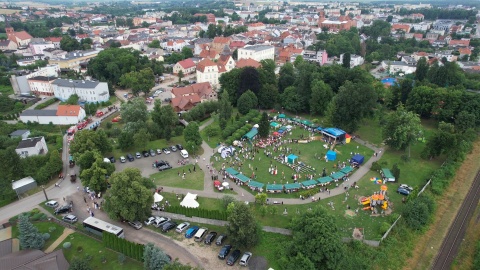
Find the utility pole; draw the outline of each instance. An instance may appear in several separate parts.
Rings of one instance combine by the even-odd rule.
[[[45,190],[45,186],[43,185],[41,185],[41,187],[45,196],[46,200],[48,201],[49,200]]]

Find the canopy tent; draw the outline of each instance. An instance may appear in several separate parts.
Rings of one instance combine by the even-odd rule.
[[[252,128],[252,130],[251,130],[243,136],[243,138],[247,138],[247,139],[251,140],[258,134],[258,130],[256,128]]]
[[[300,183],[305,187],[313,186],[317,185],[317,181],[313,180],[306,180],[308,181],[304,181]]]
[[[301,188],[301,185],[298,183],[292,183],[288,184],[285,184],[284,187],[286,190],[299,189]]]
[[[283,185],[277,184],[268,184],[266,188],[266,190],[283,190]]]
[[[287,129],[285,130],[289,131],[293,128],[292,127],[291,125],[288,125],[284,127]]]
[[[280,125],[280,124],[276,122],[272,122],[271,121],[270,126],[274,128],[278,128]]]
[[[291,121],[299,123],[300,121],[301,123],[301,119],[297,118],[292,118]]]
[[[322,130],[322,134],[324,134],[324,135],[332,138],[336,141],[340,141],[341,142],[345,141],[345,136],[346,132],[340,129],[336,128],[327,128]]]
[[[333,181],[332,177],[328,176],[324,177],[322,177],[317,179],[317,181],[321,184],[326,184],[331,182],[332,181]]]
[[[335,151],[329,150],[326,155],[327,156],[327,160],[330,161],[335,161],[337,157],[337,153]]]
[[[342,172],[340,171],[338,172],[337,172],[331,175],[332,178],[336,180],[340,179],[346,175]]]
[[[219,153],[220,153],[222,158],[225,158],[232,155],[235,151],[236,150],[233,146],[229,146],[227,147],[219,147],[218,152]]]
[[[194,194],[188,193],[187,194],[184,198],[180,204],[182,206],[188,208],[197,208],[199,207],[199,203],[196,201],[197,195],[198,194]]]
[[[393,182],[396,180],[394,176],[389,169],[385,168],[382,168],[381,171],[382,177],[383,175],[384,180],[388,181]]]
[[[258,129],[259,127],[259,125],[258,124],[254,124],[253,127]]]
[[[347,174],[353,171],[353,168],[351,166],[347,166],[340,171],[341,172],[345,174]]]
[[[284,119],[282,118],[286,118],[286,115],[284,114],[279,114],[278,117],[279,118]]]
[[[217,180],[215,180],[214,183],[214,187],[218,187],[221,186],[221,182]]]
[[[360,165],[361,164],[363,164],[364,160],[364,156],[359,154],[357,154],[352,157],[350,162],[352,163],[354,162]]]
[[[294,155],[295,154],[291,154],[287,156],[286,155],[285,162],[286,162],[290,164],[294,164],[295,160],[298,159],[298,156]]]
[[[324,128],[322,127],[317,127],[316,130],[321,132]]]
[[[248,185],[249,187],[262,188],[263,188],[264,184],[259,182],[253,181],[253,180],[249,182]]]
[[[229,184],[228,182],[223,182],[222,185],[223,187],[228,188]]]
[[[273,132],[272,135],[274,136],[278,136],[281,134],[278,132]]]
[[[305,125],[309,126],[313,125],[311,124],[313,123],[308,120],[302,120],[301,123]]]
[[[234,169],[230,167],[226,169],[225,172],[233,176],[237,175],[238,174],[240,173],[238,172]]]
[[[240,174],[235,175],[236,178],[240,181],[244,183],[249,182],[251,179],[244,175],[240,173]]]
[[[163,200],[163,196],[158,193],[155,193],[154,196],[154,203],[161,202]]]

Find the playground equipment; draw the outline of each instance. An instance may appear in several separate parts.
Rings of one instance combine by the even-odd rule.
[[[389,204],[387,199],[386,196],[386,192],[388,188],[386,185],[382,185],[379,192],[373,192],[375,193],[368,197],[361,197],[359,201],[362,206],[363,204],[363,206],[362,210],[366,211],[369,210],[374,214],[378,212],[376,207],[379,206],[382,210],[386,210],[389,208]],[[374,179],[373,181],[382,181],[380,180]]]

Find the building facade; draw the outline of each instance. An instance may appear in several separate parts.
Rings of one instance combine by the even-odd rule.
[[[45,140],[43,136],[41,137],[37,137],[24,139],[20,142],[15,150],[18,155],[23,158],[30,156],[34,156],[48,153],[48,148]]]
[[[258,61],[269,59],[274,60],[275,52],[275,50],[274,46],[268,45],[254,45],[250,46],[247,46],[243,48],[238,49],[238,60],[243,59],[252,59]]]
[[[56,80],[56,77],[35,76],[37,77],[32,77],[27,80],[30,88],[31,93],[37,96],[43,95],[46,96],[52,96],[54,95],[52,83]]]
[[[102,82],[85,80],[78,80],[56,79],[52,84],[55,97],[62,101],[66,101],[71,95],[76,94],[79,96],[81,103],[93,103],[104,102],[108,101],[110,97],[109,92],[108,85],[106,82]]]

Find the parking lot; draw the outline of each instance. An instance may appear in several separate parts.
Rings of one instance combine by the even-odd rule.
[[[137,168],[141,170],[142,176],[147,177],[154,173],[158,172],[157,168],[153,168],[152,164],[156,161],[163,160],[169,162],[173,168],[180,167],[178,163],[179,160],[184,160],[180,155],[180,151],[177,150],[177,152],[172,152],[168,154],[163,153],[159,155],[155,155],[154,157],[148,156],[150,157],[143,157],[143,155],[140,159],[136,159],[130,163],[128,160],[124,163],[120,163],[120,157],[115,157],[116,161],[115,163],[116,171],[122,171],[126,168]],[[127,153],[124,153],[123,157],[126,157]],[[135,158],[135,153],[131,153]],[[192,162],[192,159],[190,158],[189,162]]]

